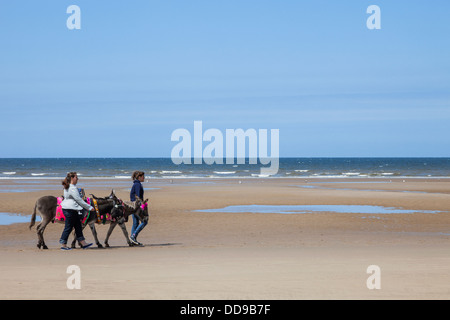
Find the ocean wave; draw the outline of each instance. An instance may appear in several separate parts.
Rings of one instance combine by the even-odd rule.
[[[31,173],[32,176],[43,176],[47,173]]]
[[[179,171],[166,171],[164,170],[159,172],[162,174],[181,174],[181,172]]]
[[[314,174],[310,176],[305,176],[300,178],[318,178],[322,179],[327,178],[347,178],[350,176],[347,176],[339,174],[334,175],[332,174]]]
[[[181,175],[179,176],[162,176],[159,178],[166,179],[192,179],[190,178],[195,179],[199,179],[204,178],[206,177],[198,176]],[[157,179],[159,179],[158,177]]]
[[[265,178],[271,177],[270,175],[264,174],[251,174],[252,177],[256,177]]]
[[[15,172],[2,172],[2,174],[9,175],[13,175],[17,173]]]
[[[286,175],[299,176],[304,176],[305,174],[306,173],[310,171],[308,170],[295,170],[291,171],[289,170],[283,173]]]
[[[219,174],[223,175],[230,174],[234,174],[237,172],[235,171],[222,171],[224,172],[217,171],[212,171],[216,174]]]
[[[376,173],[371,173],[370,176],[401,176],[401,173],[395,172],[394,173],[390,172],[374,172]]]
[[[361,174],[362,173],[356,172],[346,172],[348,173],[343,173],[343,175],[350,176],[357,176]]]

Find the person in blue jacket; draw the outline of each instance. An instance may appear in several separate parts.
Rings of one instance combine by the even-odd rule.
[[[144,189],[141,183],[145,181],[145,173],[141,171],[136,171],[132,173],[133,185],[130,192],[130,201],[136,201],[136,196],[143,200],[144,194]],[[147,224],[147,221],[140,223],[140,221],[133,213],[133,224],[130,238],[131,242],[137,245],[141,245],[143,244],[137,241],[137,236]]]

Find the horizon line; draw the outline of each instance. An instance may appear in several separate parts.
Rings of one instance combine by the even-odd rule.
[[[377,158],[384,159],[389,158],[393,159],[395,158],[399,159],[422,158],[450,158],[450,156],[287,156],[283,157],[281,156],[277,159],[297,159],[301,158],[306,159],[334,158],[340,158],[344,159],[355,158],[370,158],[372,159]],[[0,157],[0,160],[9,159],[173,159],[170,157],[73,157],[67,156],[69,157]],[[211,158],[201,158],[204,159],[217,159],[213,157]],[[242,158],[235,157],[232,159],[242,159]],[[191,157],[192,161],[196,157]],[[244,159],[250,159],[249,157],[245,157]],[[226,160],[225,156],[222,160]],[[267,158],[273,158],[268,156]]]

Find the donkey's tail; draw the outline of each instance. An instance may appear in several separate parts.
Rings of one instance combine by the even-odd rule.
[[[35,224],[36,217],[37,201],[36,202],[33,213],[31,217],[31,221],[30,223],[29,228],[31,231],[31,229]]]

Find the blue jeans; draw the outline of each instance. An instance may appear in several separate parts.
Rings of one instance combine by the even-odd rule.
[[[65,227],[62,234],[59,242],[62,244],[67,244],[67,241],[69,236],[72,231],[73,228],[75,228],[76,240],[81,241],[85,240],[85,239],[82,232],[81,220],[80,215],[79,215],[77,210],[62,209],[65,217]]]
[[[132,215],[133,219],[133,224],[131,232],[133,238],[137,239],[136,238],[138,235],[146,225],[147,225],[148,221],[143,221],[141,224],[140,221],[134,214]]]

